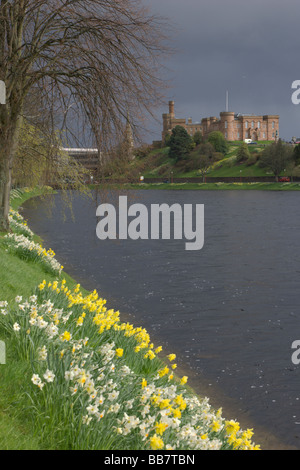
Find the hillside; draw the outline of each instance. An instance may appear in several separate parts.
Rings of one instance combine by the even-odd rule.
[[[237,152],[242,142],[231,142],[228,153],[220,160],[213,165],[206,173],[208,177],[221,177],[260,176],[270,176],[270,173],[264,168],[260,168],[258,164],[258,156],[269,143],[259,142],[255,145],[249,145],[249,149],[251,156],[247,162],[236,162]],[[146,178],[160,177],[164,178],[168,178],[173,174],[173,178],[188,177],[201,177],[199,169],[195,169],[189,168],[189,164],[188,160],[184,165],[175,164],[173,160],[169,157],[169,147],[160,149],[153,149],[146,155],[138,156],[131,165],[132,170],[139,169],[139,172]]]
[[[202,176],[196,161],[192,158],[192,154],[186,159],[176,163],[169,155],[169,147],[159,148],[154,148],[150,146],[137,149],[135,158],[131,161],[125,159],[119,158],[112,161],[106,166],[103,176],[108,179],[122,179],[135,182],[139,180],[140,176],[147,178],[159,178],[171,180],[173,178],[200,178]],[[238,141],[230,143],[227,154],[223,156],[219,154],[219,158],[206,172],[206,176],[219,178],[224,177],[269,177],[273,174],[267,169],[259,166],[259,155],[271,142],[259,142],[256,144],[247,145],[250,155],[247,160],[241,162],[237,160],[237,153],[242,143]],[[288,171],[284,174],[288,175]]]

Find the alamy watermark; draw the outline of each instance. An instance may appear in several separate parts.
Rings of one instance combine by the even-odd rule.
[[[6,86],[4,82],[0,80],[0,103],[1,105],[5,105],[6,103]]]
[[[299,105],[300,103],[300,80],[296,80],[294,81],[293,82],[291,88],[295,90],[292,94],[291,99],[293,104],[295,105]]]
[[[0,365],[2,364],[6,364],[6,347],[4,342],[2,341],[0,341]]]
[[[300,340],[295,340],[292,344],[291,348],[294,350],[295,350],[291,357],[292,363],[295,365],[299,365],[300,363]]]
[[[173,232],[173,238],[177,240],[186,240],[185,246],[185,250],[201,250],[204,245],[204,204],[174,204],[170,206],[166,203],[160,204],[151,204],[150,213],[146,205],[137,203],[128,206],[127,196],[119,196],[119,206],[117,211],[114,205],[106,203],[100,205],[97,209],[96,215],[101,218],[96,228],[97,237],[101,240],[127,240],[128,238],[132,240],[156,240],[160,239],[167,240],[171,240]]]

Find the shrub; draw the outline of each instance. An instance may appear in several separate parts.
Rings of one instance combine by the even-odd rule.
[[[259,156],[259,154],[258,153],[254,153],[250,155],[246,162],[246,165],[249,166],[255,165],[257,163]]]
[[[248,160],[250,156],[250,153],[247,144],[243,142],[238,149],[236,157],[236,162],[244,162]]]
[[[181,126],[177,126],[172,130],[172,134],[169,142],[170,148],[170,157],[177,161],[187,158],[193,146],[193,142],[192,139],[186,130]]]
[[[229,149],[229,145],[222,132],[216,131],[214,131],[209,134],[207,141],[210,143],[214,146],[216,152],[219,152],[225,155],[228,153]]]

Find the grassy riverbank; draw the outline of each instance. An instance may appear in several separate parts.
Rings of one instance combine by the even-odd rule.
[[[0,327],[0,340],[5,341],[6,349],[6,365],[0,365],[0,450],[20,450],[43,449],[44,445],[40,440],[32,418],[28,401],[25,396],[24,382],[30,378],[31,369],[29,363],[16,356],[14,342],[4,329]],[[4,233],[0,233],[0,301],[7,301],[10,305],[18,295],[28,299],[37,285],[45,278],[49,283],[56,278],[53,274],[45,273],[43,266],[32,261],[26,261],[8,252],[4,242]],[[47,194],[52,190],[37,189],[22,191],[15,191],[14,196],[11,200],[11,207],[16,211],[27,199]],[[69,285],[74,286],[75,282],[66,274]],[[40,238],[34,234],[34,242],[41,243]]]
[[[213,411],[207,398],[199,399],[186,385],[187,377],[176,377],[176,356],[172,354],[165,357],[160,347],[153,344],[146,330],[121,322],[120,314],[110,309],[97,292],[88,293],[64,272],[58,261],[53,266],[49,261],[55,254],[44,249],[35,252],[40,241],[29,229],[17,212],[11,212],[15,222],[13,231],[26,233],[31,244],[29,249],[23,237],[8,239],[1,233],[0,244],[1,271],[0,276],[0,338],[6,344],[6,364],[0,365],[0,450],[38,449],[179,450],[211,449],[222,450],[258,449],[252,442],[252,430],[242,431],[237,421],[224,419],[221,410]],[[39,191],[21,193],[11,202],[14,210],[29,197],[38,195]]]
[[[124,189],[153,190],[204,190],[208,191],[215,190],[245,190],[276,191],[300,191],[300,183],[259,183],[261,182],[253,183],[198,183],[147,183],[143,183],[132,184],[134,183],[113,184],[109,184],[109,188]]]

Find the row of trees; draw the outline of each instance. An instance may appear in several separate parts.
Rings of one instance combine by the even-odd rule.
[[[298,175],[300,162],[300,145],[292,146],[283,142],[280,138],[279,140],[268,145],[261,153],[254,155],[254,161],[258,161],[258,166],[272,172],[276,179],[277,180],[284,171],[290,175]],[[242,143],[238,150],[236,160],[238,163],[249,162],[251,159],[251,155],[247,143]]]
[[[171,135],[166,138],[165,144],[170,147],[170,157],[174,159],[175,163],[180,166],[181,163],[186,162],[185,168],[196,169],[204,176],[214,163],[221,160],[228,153],[229,145],[224,136],[221,132],[214,131],[204,140],[200,132],[191,137],[183,126],[176,126],[172,131]],[[246,143],[242,142],[238,149],[235,162],[252,164],[258,162],[258,166],[272,172],[277,180],[280,174],[285,171],[289,174],[300,174],[300,145],[294,146],[285,143],[280,139],[266,147],[262,152],[254,154],[249,151],[249,147]]]
[[[208,137],[204,140],[200,131],[196,133],[191,137],[183,126],[176,126],[172,131],[171,135],[166,138],[165,144],[170,147],[170,157],[174,159],[175,162],[179,167],[182,163],[187,168],[191,170],[198,169],[203,177],[212,165],[223,158],[228,151],[229,147],[228,143],[222,133],[217,131],[211,132]]]
[[[143,119],[148,113],[153,114],[154,107],[161,103],[161,91],[165,86],[160,77],[162,57],[167,51],[165,44],[165,33],[168,29],[163,20],[150,14],[138,0],[0,0],[0,80],[6,84],[6,105],[0,105],[0,231],[9,230],[8,212],[13,170],[23,128],[29,124],[24,123],[26,98],[37,93],[43,110],[47,110],[50,118],[48,122],[49,138],[48,156],[40,154],[44,166],[44,157],[54,160],[52,151],[59,141],[69,143],[72,138],[72,144],[98,146],[100,159],[112,145],[116,145],[123,133],[128,116],[135,136],[143,129]],[[22,164],[25,165],[26,155]]]
[[[172,131],[171,135],[166,136],[165,145],[170,147],[170,156],[176,161],[187,159],[186,158],[195,147],[198,147],[202,144],[206,143],[210,143],[214,147],[215,151],[224,155],[228,152],[229,146],[224,136],[221,132],[214,131],[209,134],[208,138],[204,140],[204,139],[200,131],[197,132],[191,137],[184,127],[177,125]]]
[[[277,181],[282,172],[286,171],[288,175],[289,174],[298,173],[295,169],[300,163],[300,146],[293,147],[290,145],[285,143],[280,139],[276,142],[275,142],[268,146],[261,154],[258,163],[260,167],[265,168],[273,173]]]

